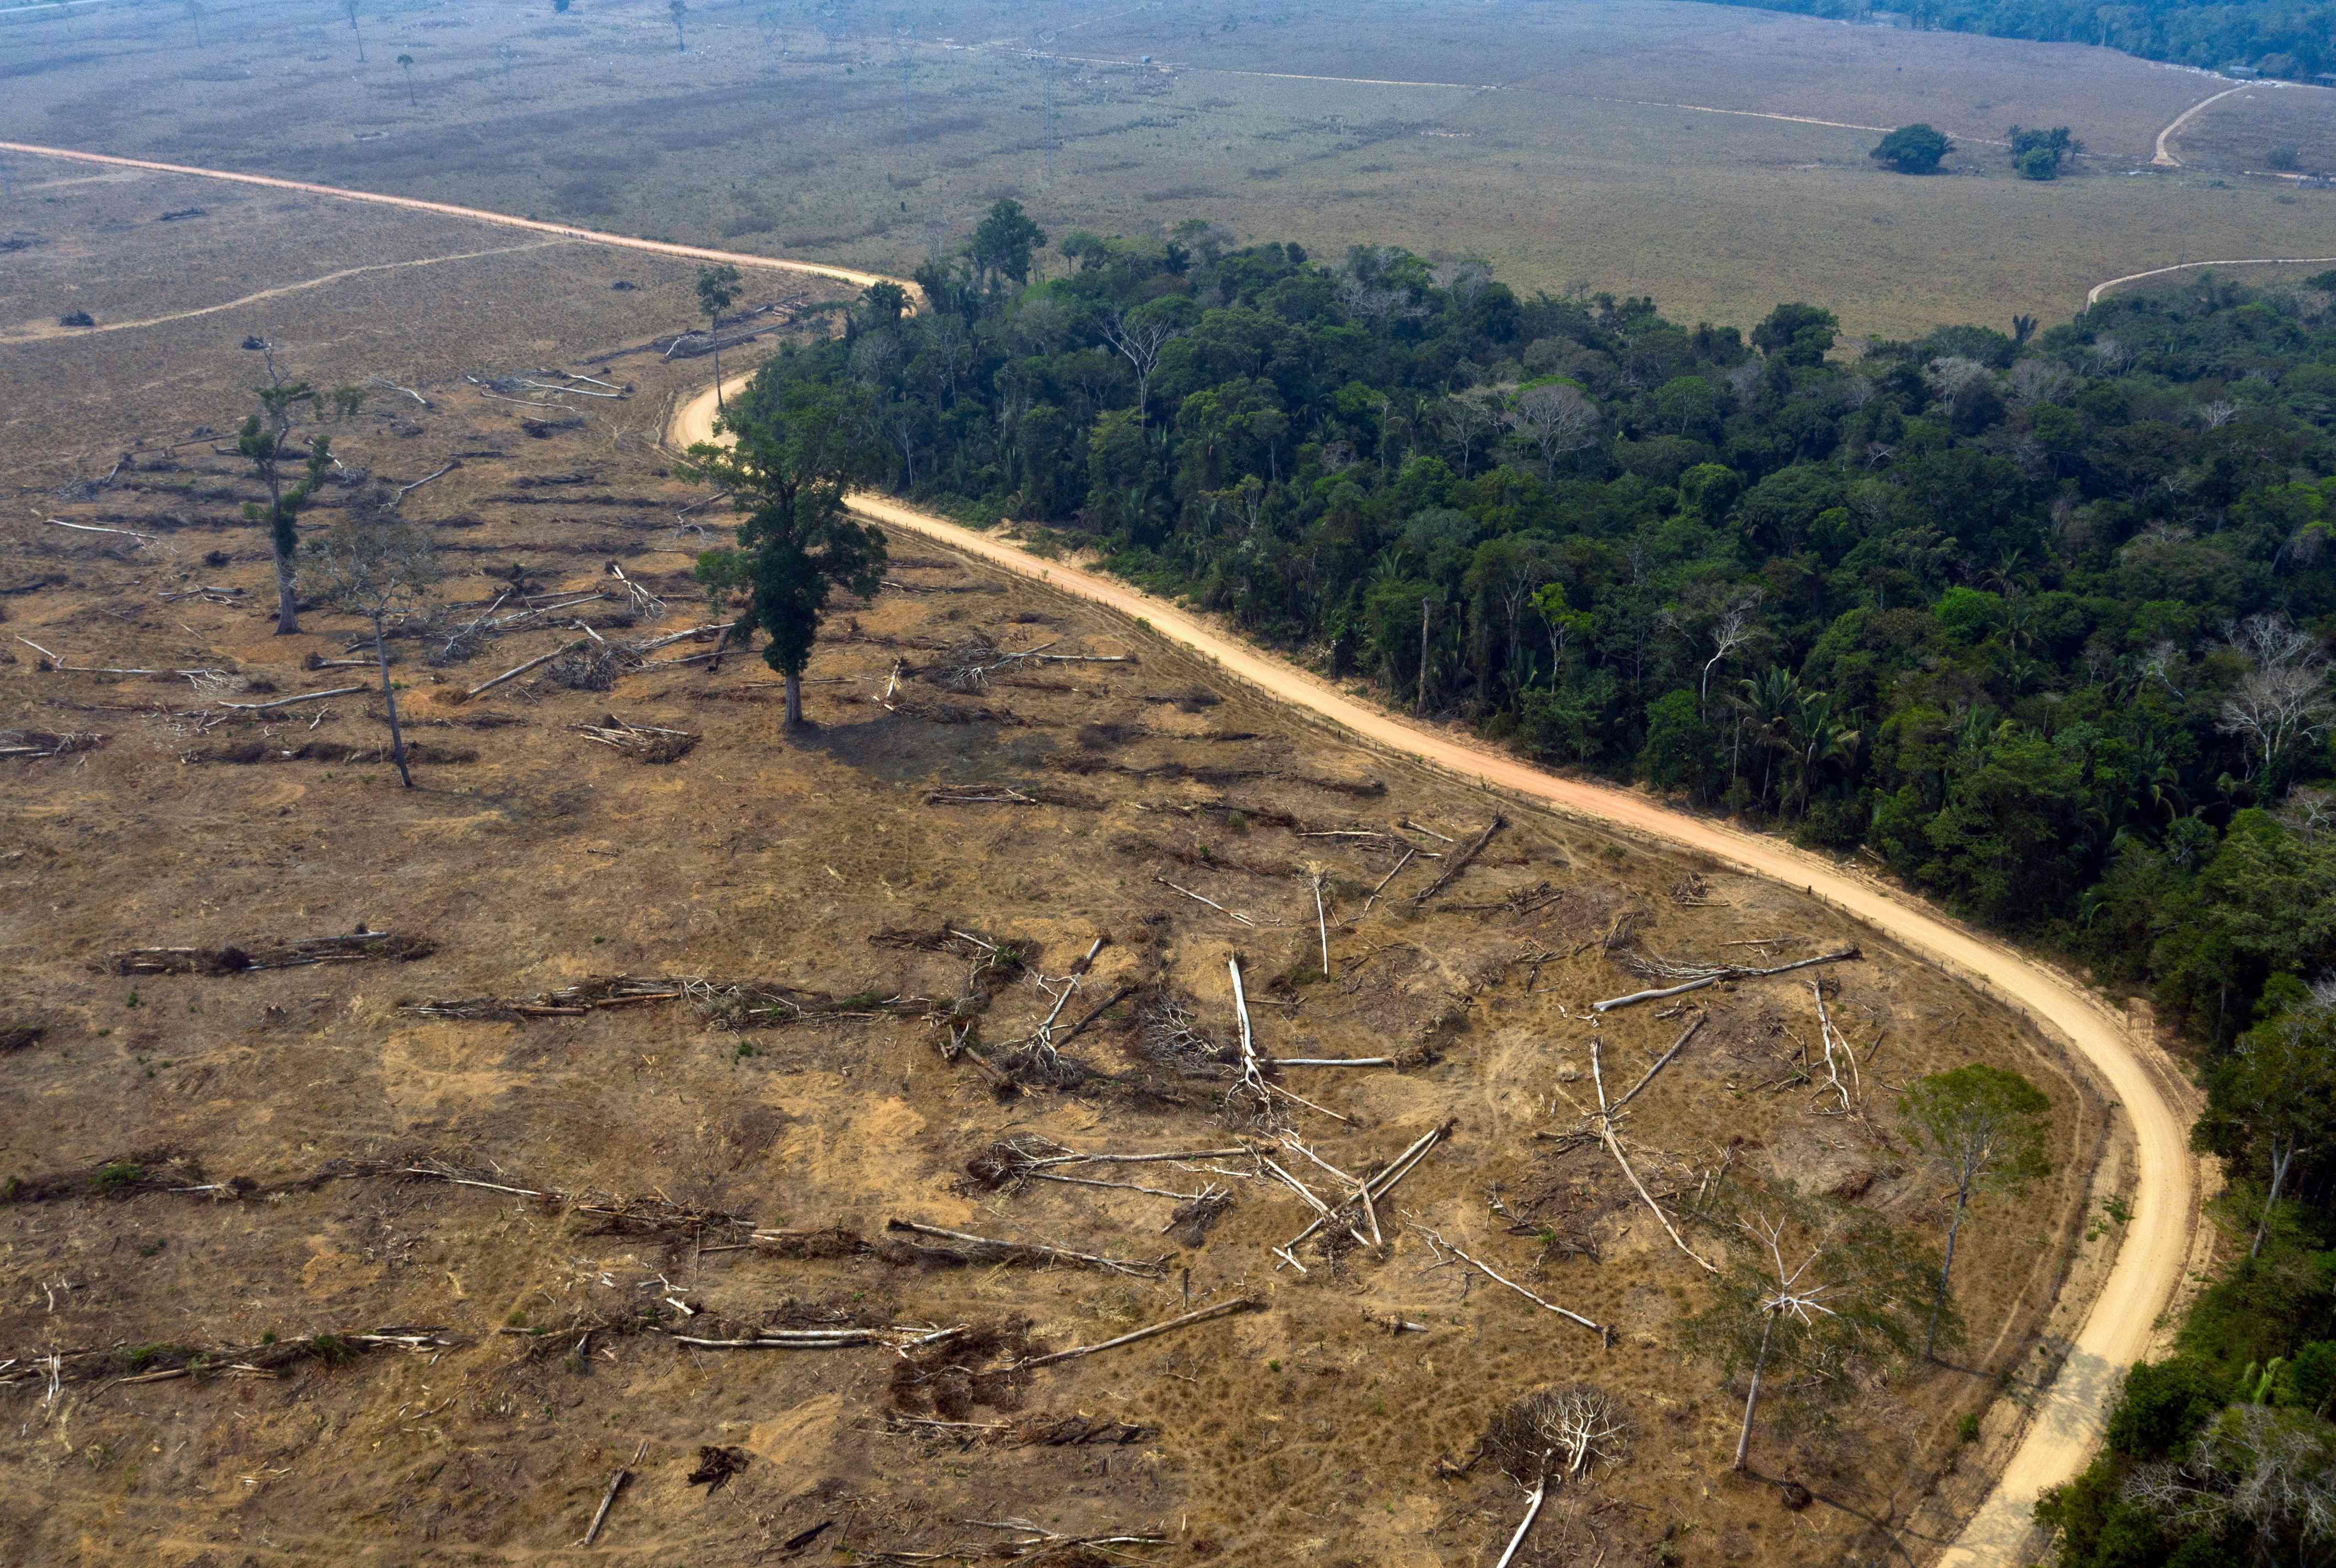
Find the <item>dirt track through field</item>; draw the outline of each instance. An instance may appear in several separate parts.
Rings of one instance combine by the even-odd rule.
[[[861,514],[1120,612],[1212,660],[1228,674],[1373,744],[1581,818],[1705,852],[1736,869],[1804,889],[2020,1010],[2085,1057],[2130,1117],[2137,1145],[2137,1197],[2115,1263],[2054,1380],[2039,1398],[2028,1431],[1994,1489],[1939,1563],[1945,1568],[2018,1568],[2032,1560],[2036,1495],[2076,1475],[2091,1458],[2122,1372],[2146,1353],[2186,1266],[2197,1216],[2196,1167],[2186,1147],[2187,1110],[2176,1103],[2171,1070],[2153,1066],[2120,1018],[2077,982],[1893,891],[1776,841],[1668,809],[1626,790],[1560,777],[1375,707],[1166,602],[1120,583],[866,492],[848,498]],[[717,399],[710,387],[677,413],[669,436],[676,445],[712,439]]]
[[[1907,897],[1773,840],[1669,810],[1628,791],[1548,774],[1514,758],[1396,717],[1170,605],[1122,584],[871,494],[851,498],[862,514],[1127,615],[1212,659],[1227,673],[1374,744],[1587,820],[1693,849],[1743,871],[1805,889],[2020,1010],[2087,1058],[2129,1116],[2137,1145],[2136,1200],[2113,1268],[1999,1483],[1941,1562],[1954,1568],[2012,1568],[2029,1560],[2035,1495],[2081,1470],[2098,1443],[2121,1372],[2144,1354],[2186,1267],[2197,1216],[2196,1169],[2186,1147],[2186,1114],[2171,1072],[2149,1060],[2118,1018],[2082,987],[2005,945],[1971,932]],[[619,236],[433,201],[235,172],[3,141],[0,151],[118,168],[228,181],[463,219],[651,254],[823,277],[864,287],[888,278],[852,269]],[[711,437],[717,394],[711,387],[678,413],[671,433],[682,443]]]
[[[73,327],[45,322],[0,331],[0,343],[26,342],[62,336],[82,337],[96,334],[149,327],[232,310],[258,302],[326,286],[355,276],[430,267],[453,262],[523,253],[575,242],[564,239],[548,239],[529,244],[344,268],[321,276],[265,289],[229,301],[151,317]]]
[[[2259,258],[2187,262],[2153,269],[2111,279],[2093,287],[2087,297],[2087,307],[2098,303],[2104,293],[2121,285],[2186,270],[2224,267],[2244,267],[2272,265],[2317,265],[2336,263],[2336,257],[2312,258]]]

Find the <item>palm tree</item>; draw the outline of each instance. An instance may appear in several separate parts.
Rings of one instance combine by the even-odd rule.
[[[1805,694],[1786,716],[1785,723],[1795,774],[1792,813],[1806,816],[1811,789],[1819,770],[1829,764],[1854,760],[1861,738],[1859,730],[1850,726],[1834,697],[1825,693]]]
[[[1740,680],[1741,695],[1737,703],[1740,714],[1751,723],[1753,743],[1764,752],[1791,751],[1791,741],[1787,727],[1789,716],[1798,711],[1804,697],[1796,674],[1782,667],[1773,667],[1757,677]],[[1767,801],[1771,776],[1769,763],[1764,759],[1757,801],[1764,808]]]
[[[415,95],[411,74],[414,63],[413,56],[409,54],[401,54],[396,58],[396,63],[402,69],[408,90],[410,105],[418,107],[418,100]]]
[[[362,0],[342,0],[342,7],[350,21],[359,51],[360,63],[365,63],[366,58],[358,20]]]
[[[686,53],[685,21],[687,12],[686,0],[671,0],[669,11],[677,34],[677,52]]]

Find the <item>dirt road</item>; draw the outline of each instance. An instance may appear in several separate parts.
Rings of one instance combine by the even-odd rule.
[[[472,220],[498,227],[522,229],[573,240],[691,260],[734,264],[744,268],[783,271],[826,278],[864,287],[887,279],[879,275],[828,265],[608,234],[598,230],[423,200],[240,172],[132,159],[36,144],[0,141],[0,151],[119,169],[223,181]],[[912,284],[902,283],[916,298],[922,293]]]
[[[1545,774],[1516,759],[1395,716],[1165,602],[1120,583],[906,507],[881,495],[861,493],[849,502],[862,515],[1117,610],[1212,660],[1229,675],[1322,717],[1366,741],[1582,818],[1704,852],[1737,869],[1804,888],[2024,1013],[2088,1060],[2129,1118],[2137,1145],[2137,1198],[2115,1263],[2054,1382],[2039,1399],[2028,1432],[1988,1499],[1939,1562],[1942,1568],[2018,1568],[2034,1559],[2032,1506],[2039,1493],[2075,1475],[2091,1458],[2121,1372],[2145,1353],[2187,1263],[2197,1210],[2196,1169],[2186,1145],[2188,1111],[2118,1017],[2079,985],[2000,943],[1972,932],[1913,900],[1776,841],[1672,811],[1629,791]],[[716,398],[711,387],[677,412],[669,437],[677,444],[712,439]]]
[[[2097,304],[2104,293],[2123,284],[2191,269],[2268,265],[2316,265],[2336,263],[2336,257],[2313,258],[2255,258],[2182,263],[2107,280],[2090,289],[2087,297],[2087,307]]]

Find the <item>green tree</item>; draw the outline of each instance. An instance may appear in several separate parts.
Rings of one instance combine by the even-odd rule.
[[[709,335],[714,358],[718,412],[726,408],[719,357],[721,313],[735,304],[739,295],[743,277],[734,264],[701,268],[696,278],[696,287],[701,308],[709,317]]]
[[[238,434],[238,452],[253,464],[255,474],[269,493],[268,504],[246,503],[247,520],[268,524],[278,589],[277,636],[297,633],[295,559],[299,549],[296,518],[306,508],[331,465],[328,440],[319,433],[311,441],[302,478],[287,487],[284,461],[300,456],[290,448],[294,408],[315,398],[314,389],[306,382],[285,384],[276,377],[270,357],[271,385],[258,390],[261,411],[248,417]]]
[[[443,576],[426,534],[376,500],[371,505],[350,507],[348,513],[314,545],[302,570],[315,599],[365,617],[370,624],[392,744],[393,760],[405,789],[414,788],[385,643],[386,621],[419,612],[428,587]]]
[[[1897,128],[1887,134],[1868,156],[1904,174],[1923,175],[1934,172],[1955,149],[1950,138],[1926,123],[1917,122]]]
[[[738,528],[738,549],[706,551],[696,569],[714,601],[736,612],[724,646],[746,646],[758,629],[765,636],[764,660],[785,679],[785,726],[791,734],[803,726],[801,685],[830,596],[837,586],[866,599],[878,592],[888,550],[880,530],[853,521],[843,505],[845,488],[882,461],[867,434],[874,412],[858,389],[777,378],[766,369],[716,426],[735,438],[729,446],[700,443],[690,449],[685,475],[729,492],[745,516]]]
[[[2021,178],[2032,180],[2055,180],[2066,159],[2084,151],[2083,143],[2073,138],[2068,126],[2050,129],[2025,129],[2014,123],[2005,134],[2014,167]]]
[[[414,89],[412,75],[414,61],[411,54],[402,54],[396,56],[396,63],[401,69],[408,93],[410,106],[418,107],[418,101]]]
[[[1725,769],[1718,736],[1703,719],[1695,690],[1684,688],[1669,692],[1648,706],[1648,735],[1640,755],[1639,768],[1641,778],[1660,789],[1685,789],[1697,798],[1708,798],[1725,784]]]
[[[998,279],[1007,279],[1018,285],[1027,285],[1035,251],[1048,244],[1048,236],[1013,199],[998,200],[977,227],[967,246],[967,256],[973,268],[977,287],[986,287]]]
[[[2235,1051],[2216,1065],[2209,1076],[2209,1106],[2193,1130],[2195,1145],[2223,1159],[2229,1169],[2262,1174],[2266,1192],[2249,1256],[2259,1256],[2270,1219],[2300,1160],[2308,1170],[2324,1151],[2336,1123],[2336,1009],[2308,1004],[2286,1010],[2243,1036]]]
[[[1787,365],[1804,367],[1820,365],[1837,339],[1839,321],[1833,312],[1803,303],[1781,304],[1754,329],[1750,341],[1767,355]]]
[[[2044,1140],[2049,1101],[2019,1073],[1976,1063],[1916,1080],[1898,1104],[1911,1140],[1947,1186],[1952,1199],[1944,1251],[1921,1354],[1931,1357],[1949,1297],[1951,1272],[1961,1229],[1973,1198],[1985,1191],[2013,1191],[2049,1171]]]
[[[908,290],[898,283],[886,280],[871,285],[862,294],[861,300],[871,324],[885,327],[896,326],[909,313],[911,302]]]

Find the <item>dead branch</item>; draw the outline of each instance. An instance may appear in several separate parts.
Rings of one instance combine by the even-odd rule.
[[[1818,965],[1862,959],[1862,952],[1854,946],[1771,968],[1719,967],[1679,985],[1662,989],[1645,990],[1591,1004],[1593,1011],[1601,1014],[1621,1008],[1685,994],[1721,982],[1767,978]]]
[[[1456,1124],[1448,1121],[1426,1133],[1379,1172],[1366,1178],[1363,1186],[1374,1206],[1416,1165],[1435,1145],[1447,1136]],[[1285,1256],[1323,1227],[1325,1220],[1319,1216],[1282,1248]]]
[[[107,968],[116,975],[155,974],[223,974],[379,959],[408,961],[431,955],[435,945],[425,939],[397,936],[388,931],[360,931],[350,935],[308,938],[216,949],[178,948],[133,949],[112,954]]]
[[[1128,1262],[1042,1243],[1015,1242],[959,1232],[894,1217],[887,1221],[887,1232],[911,1234],[953,1242],[965,1251],[951,1261],[1018,1264],[1056,1264],[1093,1269],[1140,1278],[1164,1278],[1168,1258]]]
[[[1613,1104],[1612,1111],[1620,1112],[1648,1086],[1660,1070],[1672,1060],[1704,1024],[1708,1015],[1698,1014],[1671,1047],[1650,1067],[1635,1086]]]
[[[1464,849],[1452,858],[1437,879],[1410,901],[1416,909],[1420,907],[1462,874],[1475,860],[1496,833],[1506,825],[1505,816],[1496,813],[1491,823]]]
[[[467,701],[564,655],[589,646],[590,638],[580,638],[563,645],[560,648],[522,663],[462,694],[459,700]]]
[[[619,1490],[631,1476],[632,1471],[629,1466],[620,1466],[612,1476],[585,1535],[579,1543],[579,1546],[589,1547],[592,1545],[600,1531]],[[638,1466],[646,1451],[647,1439],[641,1439],[631,1463]]]
[[[248,711],[265,711],[336,696],[362,693],[366,687],[354,686],[301,694],[257,704],[220,701],[218,706],[225,708]]]
[[[1154,881],[1188,898],[1202,903],[1215,910],[1245,927],[1255,927],[1257,923],[1251,916],[1231,911],[1202,895],[1174,883],[1163,876],[1155,874]]]
[[[393,503],[402,502],[405,495],[462,466],[461,457],[451,458],[441,469],[397,490]]]
[[[1024,1359],[1014,1365],[1017,1372],[1085,1356],[1144,1339],[1184,1327],[1237,1313],[1264,1309],[1265,1301],[1256,1298],[1244,1297],[1221,1302],[1103,1342]]]
[[[1718,1275],[1718,1269],[1688,1245],[1640,1180],[1622,1150],[1613,1130],[1614,1107],[1608,1103],[1602,1085],[1599,1038],[1593,1035],[1591,1044],[1593,1076],[1600,1105],[1595,1129],[1630,1183],[1679,1248],[1708,1273]]]
[[[1432,1248],[1451,1253],[1498,1283],[1548,1310],[1600,1334],[1602,1346],[1611,1346],[1612,1329],[1570,1310],[1554,1304],[1504,1276],[1450,1242],[1439,1232],[1418,1224],[1415,1216],[1406,1215]]]

